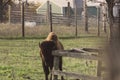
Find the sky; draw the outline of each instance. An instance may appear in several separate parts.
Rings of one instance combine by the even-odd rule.
[[[30,1],[38,1],[43,2],[47,0],[27,0]],[[96,0],[102,2],[106,0]],[[66,0],[66,1],[67,1],[68,0]]]
[[[27,0],[30,1],[37,1],[44,2],[46,0]]]
[[[42,3],[48,0],[28,0],[28,1],[32,2],[30,1],[34,2],[38,2]],[[104,0],[98,0],[96,1],[102,2],[106,1]],[[70,0],[66,0],[64,1],[68,1]],[[57,1],[60,2],[60,0]]]
[[[63,4],[61,5],[65,4],[66,1],[68,2],[69,1],[71,2],[73,0],[62,0],[63,1],[59,0],[58,1],[56,0],[50,0],[48,1],[53,1],[59,4],[59,5]],[[27,0],[29,1],[33,3],[33,2],[36,3],[41,2],[39,3],[43,3],[48,0]],[[94,5],[95,6],[99,6],[99,3],[94,3],[88,2],[87,5],[90,6]],[[104,2],[106,0],[96,0],[99,2]],[[73,5],[72,2],[71,5]],[[66,3],[66,5],[67,5],[67,4]]]
[[[33,1],[42,3],[48,0],[27,0],[29,1]],[[88,4],[93,5],[98,5],[98,3],[93,4],[95,3],[89,3],[88,1]],[[99,2],[104,2],[106,0],[96,0]],[[59,4],[63,4],[62,1],[58,0],[58,1]],[[65,1],[69,1],[70,0],[65,0]],[[53,1],[54,1],[54,0],[50,0]],[[55,0],[56,2],[57,0]],[[63,1],[63,2],[64,2],[64,1]]]

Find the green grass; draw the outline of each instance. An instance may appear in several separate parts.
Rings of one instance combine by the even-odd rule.
[[[39,54],[39,50],[38,43],[42,41],[44,38],[35,39],[33,38],[27,38],[25,39],[18,38],[14,39],[0,39],[0,80],[44,80],[44,74],[42,69],[41,60]],[[60,40],[63,43],[66,50],[69,49],[73,48],[90,47],[96,48],[97,47],[102,47],[105,41],[105,38],[103,37],[88,36],[86,37],[83,36],[83,37],[76,38],[72,37],[61,37]],[[81,60],[69,58],[64,58],[64,60],[63,67],[64,71],[68,71],[81,73],[85,74],[92,75],[96,76],[96,61],[93,61],[90,65],[90,62],[88,66],[86,66],[86,62],[85,60]],[[70,78],[66,77],[64,78],[68,79]]]
[[[39,50],[38,43],[44,40],[47,35],[49,32],[50,31],[48,26],[37,26],[33,28],[27,27],[25,27],[25,38],[21,38],[21,27],[20,25],[8,24],[0,24],[0,80],[44,80],[44,75],[42,67],[41,60],[39,54]],[[85,47],[96,48],[101,47],[104,45],[105,41],[105,37],[108,36],[102,31],[102,27],[101,30],[101,37],[97,37],[97,28],[95,27],[89,27],[89,33],[87,33],[84,31],[84,27],[78,26],[78,38],[75,38],[75,27],[71,26],[72,27],[61,26],[57,25],[56,27],[54,24],[53,30],[60,38],[60,40],[63,44],[66,50],[68,50],[74,48],[81,48]],[[96,61],[92,61],[92,63],[88,63],[88,65],[86,65],[86,60],[83,60],[71,58],[64,58],[63,68],[64,71],[76,72],[89,75],[96,76]],[[66,77],[65,78],[69,80],[71,78]]]

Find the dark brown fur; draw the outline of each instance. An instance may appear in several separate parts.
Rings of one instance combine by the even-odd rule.
[[[55,33],[51,32],[51,34],[50,32],[46,40],[44,41],[40,44],[39,43],[40,50],[40,54],[42,61],[43,68],[45,75],[45,80],[48,80],[49,79],[48,76],[50,72],[51,70],[52,72],[53,66],[53,62],[54,56],[53,58],[52,51],[55,50],[62,50],[63,49],[63,45],[61,43],[58,39],[57,35]],[[60,57],[60,60],[59,65],[60,63],[59,69],[62,70],[62,57]],[[52,73],[50,79],[51,80],[52,80]],[[60,78],[63,80],[63,77]]]

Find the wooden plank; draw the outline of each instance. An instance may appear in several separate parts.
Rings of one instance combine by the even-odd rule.
[[[56,56],[54,58],[54,70],[59,70],[59,58],[60,57]],[[54,79],[52,80],[58,80],[58,75],[55,75],[54,73]]]
[[[103,70],[101,70],[102,66],[102,61],[98,60],[97,71],[97,76],[101,77],[102,73],[101,71]],[[102,54],[97,54],[101,57],[102,57]]]
[[[87,48],[82,48],[82,50],[90,52],[99,52],[99,49]]]
[[[102,60],[99,56],[95,55],[90,55],[83,53],[78,52],[80,53],[77,52],[71,52],[67,50],[56,50],[55,52],[54,50],[52,54],[55,56],[59,56],[70,57],[82,59],[96,60]]]
[[[85,54],[89,53],[79,48],[74,48],[69,51],[74,52],[83,53],[87,53]]]
[[[63,15],[65,14],[57,13],[51,13],[54,15]]]
[[[21,11],[13,11],[12,9],[11,13],[21,13]]]
[[[87,75],[80,74],[76,73],[67,72],[57,71],[59,70],[54,70],[53,69],[52,74],[56,75],[65,76],[72,77],[76,79],[91,80],[104,80],[100,77],[95,77]],[[56,80],[57,80],[57,79],[56,78]]]
[[[59,19],[63,20],[67,20],[69,19],[65,17],[61,17],[59,16],[57,17],[53,16],[53,19]]]

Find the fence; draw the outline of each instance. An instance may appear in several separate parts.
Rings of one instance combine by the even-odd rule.
[[[23,14],[21,5],[14,5],[16,6],[11,6],[9,9],[9,23],[13,23],[13,24],[15,23],[22,24],[22,30],[23,29],[25,24],[25,28],[27,23],[27,22],[36,23],[37,26],[44,26],[44,25],[48,27],[46,31],[53,31],[54,29],[54,26],[60,26],[58,27],[59,29],[61,25],[62,26],[64,26],[67,30],[69,25],[70,26],[69,28],[74,31],[69,31],[70,36],[71,34],[75,34],[76,37],[80,35],[78,34],[82,34],[82,31],[85,35],[87,31],[88,32],[89,32],[93,35],[97,35],[99,36],[105,32],[106,32],[106,28],[107,29],[105,24],[105,27],[103,27],[101,26],[102,22],[102,20],[100,18],[100,14],[98,14],[98,18],[96,14],[96,16],[94,16],[87,18],[87,21],[83,15],[79,16],[81,15],[75,15],[75,13],[77,13],[78,12],[74,12],[74,14],[70,13],[69,11],[70,11],[72,10],[68,10],[68,12],[66,12],[66,14],[58,13],[53,13],[52,10],[50,12],[49,7],[48,7],[47,8],[49,9],[45,9],[41,10],[41,13],[36,13],[36,9],[32,8],[31,8],[28,6],[24,5],[24,22],[22,18],[23,18],[22,14],[22,12]],[[27,33],[27,29],[23,30],[21,31],[24,31],[21,33]],[[104,28],[105,30],[105,31],[104,30],[102,32],[102,28]],[[51,10],[53,8],[51,4],[51,6]],[[98,8],[98,13],[100,13],[99,10]],[[68,5],[68,9],[71,9],[69,7]],[[38,33],[38,31],[36,30],[37,32],[36,33]],[[27,36],[27,34],[24,35]],[[39,28],[41,27],[36,27]],[[49,4],[48,6],[49,6],[50,6]],[[104,23],[106,23],[105,21]],[[51,30],[52,28],[53,30]],[[56,32],[58,32],[57,30]],[[37,35],[39,34],[35,34]]]
[[[51,19],[47,16],[51,15],[49,14],[51,13],[46,10],[45,9],[40,12],[42,13],[37,14],[35,10],[33,9],[35,8],[30,8],[26,6],[25,5],[24,12],[24,19],[25,17],[24,21],[36,22],[38,24],[36,25],[47,24],[48,23],[48,19]],[[74,18],[75,20],[74,16],[69,17],[64,14],[58,13],[53,13],[51,14],[52,16],[52,21],[53,23],[51,24],[54,24],[67,25],[69,21],[70,26],[71,25],[75,25],[74,22],[75,21]],[[20,23],[21,22],[21,18],[22,14],[20,13],[22,13],[21,9],[21,5],[16,5],[18,6],[11,6],[9,9],[9,22],[12,23]],[[80,16],[76,16],[79,17],[79,18],[77,18],[79,23],[80,20]],[[52,10],[52,7],[51,8]]]
[[[45,21],[46,17],[45,14],[37,14],[34,8],[30,8],[26,6],[24,8],[24,21],[35,22],[39,25],[40,24],[44,24],[46,20]],[[14,5],[10,7],[9,8],[10,11],[9,12],[9,22],[12,23],[21,23],[22,14],[21,5]]]
[[[53,52],[54,58],[54,68],[53,72],[52,72],[54,76],[54,80],[58,80],[58,75],[62,76],[66,76],[75,78],[76,79],[91,80],[103,80],[102,76],[101,75],[101,74],[104,69],[104,67],[102,67],[102,58],[101,60],[102,55],[101,51],[98,49],[84,48],[82,49],[78,49],[68,50],[60,51],[58,50]],[[97,71],[97,77],[95,77],[87,75],[79,74],[75,73],[65,72],[59,71],[59,56],[65,57],[69,57],[81,59],[96,60],[98,60]],[[95,55],[89,53],[91,52],[95,52],[99,54],[93,54]]]

